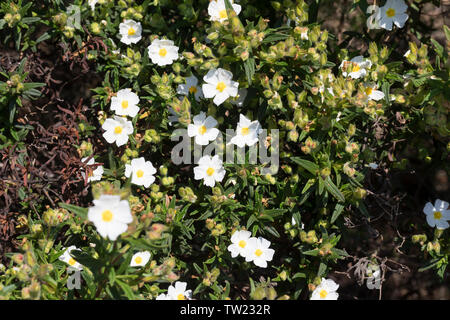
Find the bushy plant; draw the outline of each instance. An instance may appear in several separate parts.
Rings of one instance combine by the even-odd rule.
[[[446,43],[442,45],[425,34],[406,48],[395,44],[405,29],[418,35],[417,14],[426,1],[387,1],[386,5],[404,3],[410,16],[407,22],[395,22],[392,32],[383,23],[393,14],[379,4],[378,25],[368,30],[365,22],[371,15],[366,1],[355,1],[354,10],[364,17],[364,31],[352,30],[347,35],[363,42],[360,50],[353,49],[322,27],[317,15],[326,1],[220,1],[123,0],[73,1],[69,10],[64,1],[9,1],[1,6],[0,30],[3,47],[24,52],[40,52],[42,44],[65,48],[65,58],[85,64],[103,79],[85,104],[86,118],[78,117],[76,146],[80,169],[74,171],[79,189],[85,189],[83,204],[59,200],[52,204],[41,197],[36,211],[25,205],[20,209],[16,252],[7,253],[0,278],[0,296],[5,299],[150,299],[161,298],[228,299],[287,299],[335,297],[336,287],[323,281],[339,262],[355,256],[357,248],[344,246],[342,240],[353,231],[347,228],[350,217],[367,224],[379,214],[367,204],[376,193],[367,182],[374,172],[440,169],[449,174],[449,63],[450,30],[444,25]],[[422,246],[424,269],[435,268],[440,279],[445,278],[450,246],[448,239],[449,204],[444,201],[428,207],[415,208],[416,217],[399,217],[411,225],[408,244]],[[25,69],[26,59],[14,70],[0,70],[0,117],[5,125],[0,129],[1,149],[26,139],[34,128],[16,122],[22,104],[39,98],[46,84],[30,79]],[[229,145],[247,146],[243,162],[204,158],[200,163],[173,163],[174,148],[180,141],[175,132],[187,132],[191,147],[205,146],[230,129],[237,130]],[[279,166],[250,162],[249,145],[277,156]],[[79,271],[80,287],[69,287]],[[435,218],[435,231],[427,223],[429,213]],[[268,137],[252,140],[248,136],[257,137],[264,128]]]

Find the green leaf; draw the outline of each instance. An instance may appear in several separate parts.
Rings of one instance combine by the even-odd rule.
[[[252,84],[252,79],[255,72],[255,60],[253,57],[249,57],[244,63],[244,67],[247,78],[248,83],[251,84]]]
[[[68,210],[85,220],[87,219],[88,212],[88,208],[83,208],[75,205],[63,203],[61,201],[59,204],[60,207]]]
[[[325,188],[326,188],[328,192],[332,194],[338,201],[343,202],[345,201],[345,197],[344,196],[340,191],[337,186],[333,183],[330,177],[329,176],[324,180],[323,180]]]
[[[344,208],[344,205],[337,203],[333,212],[331,219],[331,223],[334,223],[336,220],[341,214]]]
[[[310,161],[297,157],[293,157],[289,159],[298,164],[307,170],[315,176],[319,169],[319,166],[316,164]]]

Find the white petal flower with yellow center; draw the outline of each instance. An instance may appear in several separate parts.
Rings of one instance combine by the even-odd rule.
[[[203,179],[206,186],[214,187],[216,181],[221,182],[225,175],[225,169],[223,168],[223,164],[218,155],[213,156],[215,157],[208,156],[204,156],[199,159],[198,166],[194,168],[194,175],[195,173],[194,179],[199,180]]]
[[[88,220],[94,223],[98,233],[104,238],[108,238],[113,241],[115,241],[119,235],[126,231],[129,223],[133,220],[128,200],[121,200],[121,197],[117,195],[101,195],[99,199],[93,200],[94,206],[89,208],[88,213]]]
[[[250,146],[255,145],[258,141],[258,137],[262,130],[262,129],[258,120],[252,121],[247,118],[242,114],[240,114],[240,119],[238,125],[237,123],[236,135],[230,139],[230,143],[236,145],[240,148],[244,147],[245,145]]]
[[[425,207],[424,207],[423,211],[426,215],[426,219],[428,223],[431,227],[435,227],[438,229],[445,229],[449,228],[450,210],[448,210],[449,204],[448,202],[437,199],[435,202],[434,207],[431,202],[426,203]]]
[[[172,64],[174,60],[177,60],[179,56],[178,53],[179,47],[175,46],[173,41],[169,40],[165,40],[155,39],[148,48],[148,52],[149,56],[153,63],[162,66],[168,65]]]
[[[408,7],[403,0],[387,0],[384,6],[380,8],[380,15],[379,26],[387,30],[391,30],[394,23],[398,28],[403,28],[403,27],[409,16],[406,13]]]
[[[148,251],[141,251],[143,252],[138,252],[134,254],[131,260],[130,265],[131,267],[144,266],[146,265],[149,260],[151,256],[150,252]]]
[[[130,88],[125,88],[127,89],[122,89],[117,92],[116,96],[111,98],[111,110],[115,112],[119,116],[126,116],[135,117],[138,113],[140,109],[137,105],[140,100],[137,94],[133,92]]]
[[[378,90],[375,89],[377,89],[377,85],[375,84],[365,84],[364,86],[364,90],[366,101],[369,100],[373,100],[378,101],[384,98],[385,96],[383,92]]]
[[[195,76],[191,76],[186,78],[186,83],[184,84],[179,84],[177,88],[177,93],[182,95],[189,96],[190,94],[194,94],[195,100],[199,102],[200,98],[203,98],[203,94],[202,90],[200,86],[198,86],[198,80]]]
[[[231,72],[221,68],[209,70],[207,74],[202,78],[206,83],[202,85],[203,94],[205,98],[214,98],[213,102],[218,106],[230,97],[236,97],[238,94],[238,89],[239,83],[232,80],[233,75]]]
[[[253,261],[254,264],[262,268],[267,268],[267,261],[271,261],[275,252],[274,250],[269,248],[271,243],[267,240],[261,237],[256,238],[250,238],[247,245],[246,252],[244,255],[247,262]]]
[[[317,286],[313,292],[310,300],[337,300],[339,296],[337,292],[336,292],[339,287],[339,285],[335,283],[332,279],[328,279],[322,278],[321,284]]]
[[[87,178],[87,182],[96,181],[98,181],[102,179],[102,176],[104,172],[104,170],[103,166],[100,165],[93,169],[91,173],[89,173]],[[95,158],[92,158],[86,163],[86,160],[89,158],[87,157],[81,159],[82,162],[85,163],[89,166],[93,166],[93,165],[97,164],[94,159]],[[82,175],[85,180],[86,174],[85,172],[81,172]]]
[[[77,270],[82,270],[83,268],[83,266],[74,259],[70,254],[71,251],[74,250],[79,250],[76,246],[72,245],[73,246],[67,247],[65,251],[58,259],[66,263],[72,268],[76,269]]]
[[[369,69],[372,65],[371,61],[368,59],[364,59],[364,57],[362,56],[357,56],[355,57],[349,61],[345,60],[341,63],[340,68],[344,70],[343,71],[342,73],[344,77],[350,76],[351,78],[356,79],[363,77],[367,74],[367,70],[365,69]],[[348,67],[351,71],[347,73]]]
[[[217,21],[222,22],[228,19],[228,16],[224,0],[214,0],[209,3],[208,9],[208,13],[210,16],[210,20],[213,21]],[[232,7],[236,14],[238,16],[241,11],[241,6],[233,3],[233,0],[229,0]]]
[[[154,174],[156,173],[156,170],[150,161],[146,161],[142,156],[141,158],[133,159],[130,164],[125,164],[125,176],[128,178],[132,176],[131,183],[138,185],[145,186],[143,187],[148,188],[155,180]]]
[[[121,37],[120,41],[125,44],[129,45],[133,43],[134,44],[140,41],[142,37],[141,35],[142,31],[141,23],[130,19],[131,20],[124,20],[124,22],[120,23],[119,28],[119,30]]]
[[[102,126],[105,131],[102,136],[104,137],[108,143],[113,143],[115,142],[118,147],[125,145],[128,141],[129,135],[133,133],[134,129],[131,121],[129,121],[122,117],[114,116],[115,117],[106,119]]]
[[[174,286],[169,286],[166,298],[166,300],[190,300],[192,295],[192,290],[186,290],[187,284],[186,282],[182,282],[176,281],[178,282],[175,282]],[[160,299],[163,300],[165,299]]]
[[[247,253],[246,248],[247,250],[248,243],[251,237],[251,231],[242,230],[241,231],[237,231],[232,234],[231,241],[233,243],[228,246],[228,251],[230,251],[233,258],[238,257],[236,256],[240,255],[244,258],[246,253]]]
[[[214,141],[217,137],[220,131],[216,127],[218,123],[214,118],[210,116],[206,117],[206,112],[201,112],[200,114],[193,117],[193,124],[188,124],[188,137],[195,137],[195,143],[199,145],[208,145],[209,141]]]

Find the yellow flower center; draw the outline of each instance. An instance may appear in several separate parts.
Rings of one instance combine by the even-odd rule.
[[[201,127],[199,127],[198,131],[200,135],[202,135],[206,133],[207,129],[203,124]]]
[[[191,93],[195,94],[197,91],[197,87],[195,86],[191,86],[189,89],[189,93]]]
[[[442,217],[442,213],[439,211],[435,211],[434,213],[434,217],[436,220],[440,220]]]
[[[220,11],[219,14],[220,18],[222,19],[226,19],[228,16],[227,17],[227,13],[226,9],[224,9]]]
[[[319,294],[322,299],[325,299],[327,297],[328,293],[326,290],[322,289]]]
[[[68,262],[69,265],[71,266],[75,265],[76,261],[71,257]]]
[[[209,167],[206,172],[208,176],[212,176],[214,174],[215,170],[213,168]]]
[[[162,57],[165,57],[167,53],[167,50],[165,48],[161,48],[159,51],[159,55]]]
[[[128,34],[129,36],[133,36],[136,32],[136,30],[132,27],[131,26],[128,30]]]
[[[115,126],[114,133],[117,134],[121,134],[123,129],[122,128],[121,126],[117,126],[116,128]]]
[[[216,87],[216,90],[220,91],[218,92],[223,92],[225,90],[226,86],[226,84],[225,83],[221,81],[221,82],[218,83]]]
[[[142,178],[144,174],[144,171],[142,170],[138,170],[136,173],[136,174],[138,178]]]
[[[135,263],[137,264],[141,264],[142,262],[142,257],[139,256],[135,258]]]
[[[185,300],[186,299],[184,295],[182,294],[178,294],[177,299],[180,300]]]
[[[263,251],[259,249],[258,249],[255,251],[255,255],[258,257],[260,257],[263,253]]]
[[[106,210],[102,212],[102,220],[105,222],[109,222],[111,221],[113,217],[113,213],[109,210]]]
[[[365,88],[365,91],[366,95],[370,96],[372,94],[373,88],[369,87]]]
[[[241,135],[242,135],[244,136],[249,134],[249,128],[247,127],[245,127],[241,129]]]
[[[128,101],[127,100],[123,100],[121,104],[121,105],[123,109],[127,109],[129,105]]]
[[[241,248],[244,248],[246,245],[246,241],[242,240],[240,240],[238,244]]]
[[[390,8],[386,11],[386,15],[389,17],[394,17],[396,13],[395,9],[391,8]]]
[[[356,63],[353,63],[352,72],[358,72],[360,70],[360,66]]]

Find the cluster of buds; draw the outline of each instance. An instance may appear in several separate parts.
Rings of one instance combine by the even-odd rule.
[[[92,194],[94,199],[99,199],[102,194],[115,195],[120,195],[122,199],[128,199],[130,195],[131,191],[130,190],[125,188],[121,189],[118,185],[111,183],[107,181],[100,181],[92,185]]]
[[[317,141],[314,140],[310,137],[308,137],[305,141],[305,142],[301,147],[302,152],[306,153],[304,154],[309,154],[314,151],[317,147]]]
[[[43,220],[46,225],[51,227],[56,226],[64,221],[68,219],[69,215],[68,211],[62,208],[53,209],[49,208],[43,214]]]
[[[302,230],[301,230],[299,234],[300,236],[300,240],[309,244],[313,244],[318,242],[318,239],[315,230],[311,230],[307,232]]]
[[[193,190],[189,187],[180,187],[178,191],[179,193],[179,194],[183,200],[188,202],[195,203],[197,200],[197,196],[195,195]]]
[[[161,137],[155,129],[149,129],[145,131],[144,140],[149,143],[153,143],[157,144],[160,143],[161,139]]]
[[[157,202],[162,199],[164,195],[163,194],[160,190],[160,189],[159,185],[155,184],[152,184],[151,187],[150,197],[156,202]]]
[[[274,300],[276,299],[278,295],[274,287],[275,284],[269,282],[271,281],[265,281],[263,278],[260,283],[256,284],[255,289],[251,294],[251,298],[255,300],[261,300],[265,299],[270,300]]]
[[[121,60],[125,63],[125,67],[123,69],[125,73],[131,77],[137,77],[142,69],[141,61],[142,59],[141,54],[138,50],[136,52],[129,47],[127,49],[126,55],[121,55]]]
[[[220,274],[220,269],[216,268],[214,268],[210,271],[207,271],[203,278],[203,282],[202,280],[203,285],[208,286],[208,287],[215,283]]]
[[[226,229],[225,225],[222,223],[217,223],[212,219],[206,219],[205,224],[206,228],[211,231],[211,235],[215,237],[225,233]]]
[[[169,228],[165,225],[159,223],[156,223],[152,224],[149,231],[147,231],[147,236],[150,240],[154,240],[161,239],[163,232],[167,231],[168,229]]]
[[[144,277],[143,280],[145,282],[153,282],[157,280],[161,280],[162,279],[168,281],[173,282],[179,279],[179,277],[173,270],[176,265],[176,261],[174,257],[170,257],[165,260],[162,264],[158,265],[154,260],[150,262],[149,267],[151,275]]]
[[[19,8],[15,3],[11,2],[9,4],[9,12],[5,14],[4,19],[4,20],[8,25],[11,28],[13,28],[21,19],[22,18],[20,13],[19,12]]]
[[[21,94],[24,90],[25,88],[23,83],[24,79],[24,77],[19,75],[20,74],[12,74],[10,78],[6,83],[10,89],[11,94]]]
[[[157,74],[155,74],[150,78],[152,83],[156,86],[156,91],[161,98],[165,100],[169,100],[175,97],[176,93],[172,87],[172,82],[174,81],[175,75],[171,73],[172,74],[163,73],[162,77]]]
[[[143,19],[143,15],[144,9],[140,4],[139,6],[132,8],[134,7],[129,7],[128,9],[121,12],[120,16],[124,19],[130,19],[137,20],[139,21]]]

